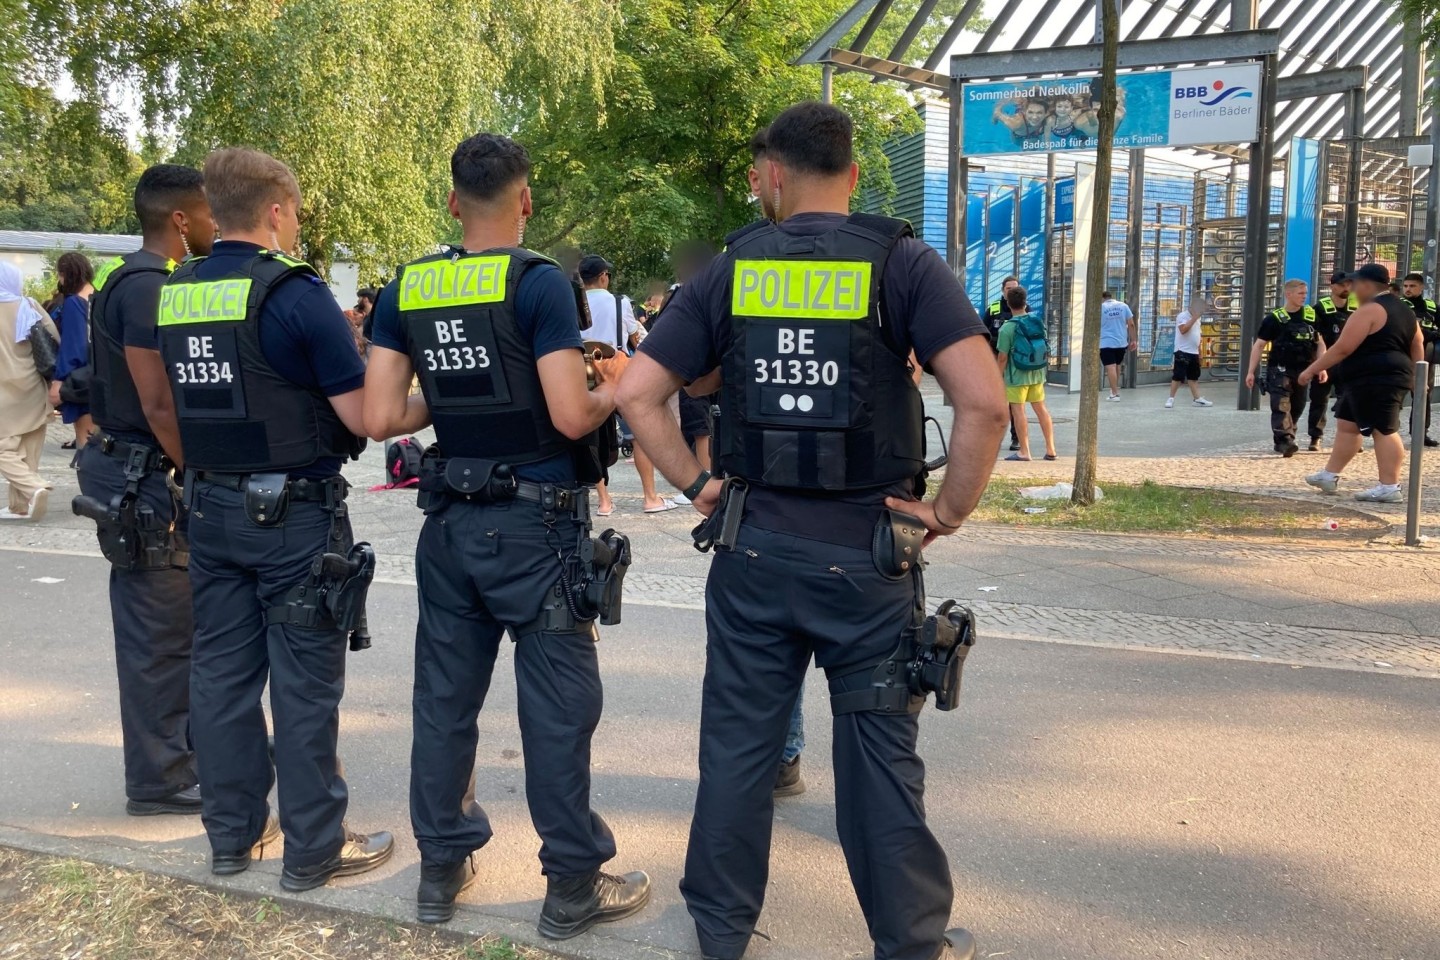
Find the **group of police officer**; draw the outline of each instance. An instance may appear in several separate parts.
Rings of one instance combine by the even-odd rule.
[[[1267,364],[1263,385],[1271,410],[1271,428],[1275,451],[1288,459],[1300,451],[1297,435],[1308,402],[1308,451],[1321,451],[1326,426],[1329,400],[1343,388],[1334,369],[1323,372],[1304,385],[1298,375],[1339,341],[1348,318],[1361,306],[1353,290],[1355,274],[1338,270],[1330,276],[1330,292],[1311,305],[1307,301],[1308,287],[1304,280],[1292,279],[1284,284],[1285,303],[1262,318],[1250,358],[1246,381],[1253,389],[1262,354]],[[1430,386],[1433,392],[1434,365],[1440,346],[1440,313],[1434,300],[1424,295],[1423,274],[1409,273],[1400,283],[1390,285],[1414,313],[1423,338],[1425,356],[1430,362]],[[1432,409],[1426,404],[1424,446],[1435,447],[1440,443],[1429,435]]]
[[[454,150],[449,211],[462,224],[462,242],[402,267],[376,303],[368,371],[336,302],[313,269],[288,255],[298,236],[299,184],[281,162],[251,149],[217,150],[199,171],[165,164],[145,171],[135,191],[144,247],[103,270],[92,307],[96,432],[81,455],[79,511],[95,518],[110,574],[130,814],[201,813],[216,875],[239,873],[283,838],[282,887],[298,892],[379,866],[394,849],[390,834],[351,831],[336,738],[347,651],[367,645],[363,605],[375,555],[351,535],[341,465],[364,441],[435,427],[422,467],[410,810],[422,861],[417,910],[422,921],[448,921],[492,830],[473,789],[478,718],[504,635],[513,641],[528,799],[548,886],[538,929],[558,940],[639,911],[650,897],[648,876],[601,871],[617,852],[611,830],[590,805],[590,742],[602,712],[596,622],[617,623],[630,543],[612,530],[592,535],[590,491],[614,457],[598,439],[618,405],[658,467],[703,514],[696,546],[716,551],[709,586],[698,793],[682,887],[705,958],[735,960],[744,954],[765,897],[777,759],[810,656],[827,672],[835,722],[836,821],[853,882],[880,960],[971,959],[974,938],[947,926],[954,896],[946,854],[926,824],[917,716],[932,691],[940,708],[953,708],[972,630],[957,606],[926,617],[921,547],[956,530],[979,500],[1008,417],[983,325],[949,268],[900,221],[847,213],[856,180],[850,118],[833,107],[807,101],[775,118],[751,174],[771,217],[728,237],[727,250],[674,296],[623,377],[583,349],[584,299],[555,263],[522,247],[532,203],[526,150],[503,135],[477,134]],[[926,502],[924,413],[911,362],[932,371],[956,410],[945,480]],[[692,455],[668,406],[675,391],[721,395],[712,475]],[[268,679],[274,730],[269,740],[260,699]],[[278,778],[278,818],[267,804]]]

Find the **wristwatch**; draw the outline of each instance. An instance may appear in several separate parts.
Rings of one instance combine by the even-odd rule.
[[[712,477],[711,471],[703,470],[691,486],[682,491],[683,495],[688,499],[692,500],[699,495]]]

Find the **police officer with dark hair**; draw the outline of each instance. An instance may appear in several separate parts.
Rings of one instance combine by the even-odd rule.
[[[918,713],[927,698],[904,681],[935,618],[925,620],[919,551],[923,542],[956,532],[983,492],[1008,417],[1004,394],[981,320],[948,267],[902,220],[847,213],[856,178],[850,118],[832,106],[807,101],[785,111],[770,125],[760,179],[774,202],[776,223],[756,223],[729,236],[726,251],[677,295],[627,371],[619,402],[640,443],[652,446],[657,464],[708,519],[696,532],[698,546],[716,548],[707,591],[707,654],[699,748],[700,782],[681,887],[707,959],[736,960],[745,953],[763,902],[768,871],[776,763],[810,654],[827,673],[833,709],[837,829],[878,960],[969,960],[975,941],[965,930],[945,931],[954,896],[946,854],[925,822],[923,767],[916,753]],[[920,503],[926,464],[922,401],[908,365],[912,348],[955,406],[948,470],[934,500]],[[701,469],[666,409],[666,399],[683,383],[709,380],[722,391],[714,460],[724,481]]]
[[[1267,314],[1261,323],[1250,355],[1246,381],[1247,387],[1254,388],[1259,360],[1267,344],[1269,349],[1265,386],[1270,399],[1272,431],[1275,451],[1286,458],[1293,457],[1299,448],[1295,441],[1296,428],[1306,404],[1307,390],[1298,380],[1298,374],[1325,352],[1325,344],[1317,328],[1317,311],[1305,302],[1309,286],[1303,280],[1291,279],[1284,284],[1285,304]],[[1322,371],[1318,378],[1328,380],[1328,373]]]
[[[340,464],[361,449],[363,369],[349,325],[331,292],[310,266],[283,253],[297,243],[300,193],[288,167],[259,151],[235,148],[213,152],[205,163],[205,189],[222,236],[209,257],[190,260],[172,274],[161,291],[158,326],[184,448],[196,628],[192,670],[192,728],[203,790],[203,820],[212,848],[212,873],[233,875],[247,868],[257,847],[285,836],[281,887],[297,892],[373,868],[388,859],[394,845],[389,834],[357,835],[345,827],[348,791],[337,761],[338,707],[343,692],[347,638],[361,646],[363,598],[374,561],[367,545],[353,545]],[[268,678],[274,727],[273,768],[261,697]],[[270,815],[266,797],[279,777],[279,823]]]
[[[109,589],[119,686],[128,814],[200,814],[201,804],[195,760],[189,741],[190,659],[194,627],[183,516],[167,478],[184,463],[174,405],[157,338],[156,318],[163,284],[182,258],[209,253],[216,233],[199,170],[162,163],[144,170],[135,188],[134,206],[142,231],[142,249],[109,262],[96,275],[91,306],[91,411],[98,429],[77,457],[81,494],[75,510],[96,519],[102,551],[111,562]]]
[[[451,919],[457,895],[475,878],[471,854],[491,840],[491,825],[475,798],[476,724],[506,632],[513,641],[528,802],[548,883],[538,929],[546,937],[563,940],[639,911],[649,898],[649,879],[642,871],[615,877],[599,869],[617,853],[610,829],[590,805],[590,749],[602,707],[595,620],[618,622],[620,580],[629,561],[628,542],[611,530],[591,540],[590,490],[606,465],[597,453],[595,431],[614,416],[613,389],[601,364],[590,390],[578,324],[583,295],[554,261],[523,248],[524,223],[531,213],[530,161],[523,147],[502,135],[479,134],[459,144],[453,155],[449,212],[463,224],[462,244],[404,266],[379,297],[364,408],[366,428],[375,437],[411,433],[433,422],[437,440],[423,462],[420,501],[426,515],[415,558],[420,617],[416,633],[411,798],[412,825],[422,855],[417,917],[428,923]],[[422,395],[408,395],[413,373],[418,373]]]
[[[1314,306],[1315,326],[1327,350],[1339,340],[1346,320],[1359,304],[1351,290],[1350,275],[1338,270],[1330,276],[1330,293],[1318,299]],[[1309,387],[1308,429],[1310,440],[1308,449],[1313,452],[1321,450],[1326,424],[1329,399],[1333,391],[1338,392],[1338,384],[1333,369],[1327,379],[1313,379]]]
[[[1410,304],[1418,320],[1424,344],[1424,358],[1429,362],[1428,383],[1430,402],[1426,404],[1424,446],[1436,447],[1440,442],[1430,436],[1430,431],[1436,364],[1440,357],[1440,314],[1435,300],[1424,295],[1424,275],[1419,273],[1411,273],[1402,278],[1402,297]]]

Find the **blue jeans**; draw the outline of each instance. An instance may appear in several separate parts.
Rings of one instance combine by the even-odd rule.
[[[784,762],[789,763],[798,757],[803,752],[805,744],[803,724],[803,708],[804,686],[803,680],[796,700],[789,724],[786,741],[782,758]]]

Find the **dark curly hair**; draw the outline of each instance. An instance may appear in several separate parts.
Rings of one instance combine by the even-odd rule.
[[[57,286],[57,295],[61,298],[77,294],[93,281],[95,273],[93,265],[87,256],[79,252],[71,251],[60,256],[56,264]]]

